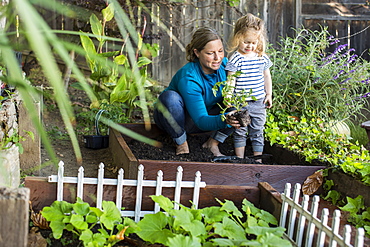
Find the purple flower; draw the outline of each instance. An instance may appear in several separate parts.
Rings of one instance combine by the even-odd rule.
[[[351,62],[355,61],[358,56],[358,55],[355,54],[353,55],[348,59],[348,63],[352,63]]]
[[[370,97],[370,92],[366,93],[363,95],[357,98],[365,98]]]
[[[337,75],[333,77],[334,81],[336,78],[337,80],[339,76],[345,72],[344,70],[340,70],[337,74]]]
[[[361,83],[369,84],[370,78],[369,78],[365,80],[362,80]]]
[[[339,83],[339,84],[343,84],[347,82],[347,81],[351,79],[352,78],[348,78],[346,79]]]
[[[340,42],[338,39],[336,39],[330,43],[328,44],[333,45]]]

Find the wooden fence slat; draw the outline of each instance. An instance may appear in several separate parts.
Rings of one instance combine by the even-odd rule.
[[[362,228],[358,228],[357,231],[357,236],[355,242],[355,247],[360,247],[364,246],[364,244],[365,230]]]
[[[197,209],[199,204],[200,190],[201,175],[200,171],[197,171],[196,174],[195,182],[194,186],[193,195],[193,204],[195,208],[196,209]]]
[[[335,247],[337,246],[337,242],[334,239],[334,235],[338,235],[339,234],[340,218],[341,214],[340,210],[336,209],[333,214],[332,230],[332,234],[330,236],[330,241],[329,239],[330,247]]]
[[[119,169],[117,181],[117,185],[116,200],[116,205],[119,210],[121,210],[122,206],[122,197],[123,185],[124,175],[124,171],[121,167],[121,169]]]
[[[155,195],[158,196],[162,194],[162,187],[163,177],[163,173],[160,169],[157,174],[157,182]],[[154,207],[154,211],[155,213],[159,212],[160,208],[158,203],[155,203]]]
[[[139,165],[138,172],[137,181],[137,185],[136,190],[137,190],[136,194],[136,198],[135,215],[135,222],[138,222],[140,219],[140,214],[142,202],[143,183],[144,173],[144,169],[143,165]]]
[[[288,231],[288,235],[292,240],[293,238],[294,230],[296,217],[297,213],[297,209],[295,208],[293,208],[290,213]],[[301,187],[301,185],[297,183],[296,185],[295,183],[295,188],[293,194],[293,200],[295,204],[298,204],[300,195]]]
[[[321,219],[321,223],[319,227],[319,231],[318,235],[317,246],[322,247],[324,246],[326,233],[325,234],[324,228],[327,227],[328,220],[329,214],[329,210],[326,208],[324,208],[322,212]]]
[[[296,238],[296,242],[298,246],[302,246],[301,245],[303,241],[304,231],[306,222],[306,218],[303,213],[304,212],[300,211],[300,215],[298,223],[298,228]],[[302,205],[302,209],[303,211],[308,209],[309,200],[309,196],[308,195],[304,195]]]
[[[84,168],[81,166],[78,170],[78,174],[77,191],[77,197],[81,198],[83,201],[83,192],[84,176]]]
[[[99,165],[98,175],[97,188],[97,208],[102,209],[102,203],[103,193],[104,175],[104,165],[105,164],[101,163]]]
[[[174,209],[179,209],[180,198],[181,192],[181,183],[183,175],[183,170],[181,166],[180,165],[177,169],[176,184],[175,188],[174,201],[175,202]]]
[[[64,164],[61,160],[58,165],[58,174],[57,191],[57,195],[58,193],[57,199],[58,201],[62,201],[63,199],[63,190],[64,174]]]
[[[283,200],[281,213],[280,220],[280,226],[285,228],[286,226],[286,221],[288,210],[288,203],[284,201]],[[285,197],[290,197],[291,189],[291,184],[289,183],[287,183],[284,190],[284,194],[283,195],[287,196]]]
[[[306,238],[306,245],[304,246],[312,246],[315,229],[316,227],[314,223],[314,218],[316,218],[318,212],[319,202],[319,196],[315,196],[314,195],[313,200],[311,207],[311,211],[308,228],[308,232]]]

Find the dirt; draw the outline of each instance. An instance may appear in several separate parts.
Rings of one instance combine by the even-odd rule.
[[[236,163],[252,164],[257,164],[253,156],[250,144],[246,148],[246,159],[240,159],[235,156],[233,145],[231,137],[226,139],[225,143],[221,143],[219,146],[221,153],[225,155],[224,157],[214,157],[212,153],[208,149],[202,148],[202,144],[209,138],[209,134],[205,133],[206,134],[200,134],[188,135],[187,139],[190,152],[189,154],[175,155],[175,150],[176,148],[171,138],[167,135],[160,135],[154,139],[162,143],[162,147],[158,148],[130,138],[125,137],[126,142],[135,156],[139,159],[160,160],[176,161],[211,162]],[[262,157],[264,162],[271,163],[270,156],[266,154]]]

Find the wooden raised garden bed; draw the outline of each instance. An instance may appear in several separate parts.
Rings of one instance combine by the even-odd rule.
[[[125,178],[135,178],[137,175],[138,164],[144,165],[146,179],[155,179],[158,170],[162,170],[166,176],[165,180],[173,180],[178,166],[182,166],[184,170],[184,180],[192,179],[196,171],[200,171],[202,175],[202,180],[210,185],[256,186],[260,182],[267,182],[279,192],[283,192],[286,183],[294,184],[299,183],[303,184],[304,180],[316,171],[327,167],[324,166],[302,164],[297,166],[297,156],[291,156],[291,162],[289,162],[289,157],[285,150],[268,147],[267,152],[273,154],[275,158],[285,159],[278,163],[282,165],[280,165],[221,163],[207,162],[197,162],[161,160],[148,160],[136,158],[129,146],[128,141],[130,138],[122,134],[115,130],[110,130],[109,145],[113,157],[113,161],[116,166],[125,170]],[[155,125],[152,125],[151,131],[146,131],[143,124],[123,124],[123,126],[135,132],[150,138],[155,138],[164,133]]]

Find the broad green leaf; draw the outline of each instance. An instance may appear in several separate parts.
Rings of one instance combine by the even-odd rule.
[[[84,217],[80,215],[73,214],[71,217],[70,223],[77,229],[82,230],[84,230],[88,228],[88,224],[85,221]]]
[[[81,34],[80,37],[81,43],[86,53],[86,58],[91,71],[93,74],[96,70],[95,65],[95,61],[94,57],[98,54],[97,53],[95,49],[95,46],[92,40],[88,36]],[[81,33],[83,33],[82,31]]]
[[[57,239],[61,238],[61,237],[63,233],[64,227],[65,229],[65,224],[60,221],[51,221],[50,224],[50,228],[52,229],[53,235],[54,238]]]
[[[92,242],[93,238],[93,234],[91,230],[89,229],[85,230],[81,233],[81,234],[79,238],[82,241],[88,243],[88,242]]]
[[[122,220],[120,212],[116,206],[114,202],[110,201],[103,201],[102,203],[103,215],[101,215],[100,220],[100,221],[107,229],[111,230],[113,229],[115,224],[123,222],[122,221]]]
[[[114,16],[114,9],[113,4],[109,4],[106,8],[102,10],[103,18],[104,18],[106,22],[108,22],[112,20]]]
[[[174,217],[173,227],[176,231],[180,231],[182,229],[181,228],[188,232],[193,236],[197,236],[206,234],[206,230],[204,225],[201,221],[197,220],[194,220],[194,217],[190,210],[186,208],[182,208],[179,210],[174,210],[173,209],[172,214]]]
[[[231,239],[240,240],[244,240],[246,239],[246,235],[244,229],[239,225],[230,219],[226,217],[225,216],[222,222],[223,223],[215,223],[214,226],[215,230],[215,234],[217,234],[223,237],[227,237]]]
[[[292,246],[291,242],[287,240],[281,238],[271,233],[266,233],[266,234],[261,236],[257,238],[257,241],[261,243],[263,247],[288,247]]]
[[[150,196],[154,202],[158,203],[161,208],[167,212],[171,211],[174,207],[174,205],[172,201],[168,198],[167,198],[162,195],[157,196],[153,195],[151,196]]]
[[[255,215],[260,212],[260,209],[256,207],[255,206],[254,204],[249,201],[245,199],[243,199],[242,205],[243,203],[242,210],[248,214],[247,211],[248,211],[253,215]]]
[[[260,213],[256,214],[256,217],[264,221],[269,224],[278,225],[278,222],[276,218],[270,213],[264,210],[261,210]]]
[[[200,242],[200,240],[195,237],[185,236],[181,234],[178,234],[173,237],[168,239],[168,246],[185,247],[200,247],[202,246]]]
[[[90,207],[88,203],[84,202],[79,198],[77,198],[77,202],[74,204],[73,205],[73,209],[76,214],[83,215],[87,215],[89,212],[89,207]]]
[[[102,24],[98,18],[95,14],[92,14],[90,17],[90,21],[91,29],[93,33],[93,34],[97,36],[96,38],[101,42],[103,40],[101,36],[102,36],[103,32],[103,28]]]
[[[127,58],[126,56],[122,54],[123,55],[119,55],[115,57],[114,58],[114,62],[119,65],[122,65],[126,63],[127,62]]]
[[[139,57],[138,60],[138,64],[137,62],[138,67],[141,67],[149,64],[153,62],[152,61],[146,57]]]
[[[218,222],[222,221],[223,218],[228,215],[225,211],[221,211],[219,206],[212,206],[210,207],[208,207],[201,209],[202,214],[203,212],[205,223],[210,224],[215,223],[213,222]]]
[[[252,227],[248,227],[245,229],[248,234],[252,234],[257,236],[264,235],[267,233],[272,233],[275,235],[279,236],[279,237],[283,236],[284,231],[285,233],[285,228],[281,227],[268,227],[254,226]]]
[[[231,239],[223,238],[217,238],[209,240],[212,241],[217,246],[221,246],[221,247],[225,246],[226,247],[235,246],[233,241]]]
[[[360,195],[353,199],[347,196],[347,203],[345,206],[341,207],[339,207],[341,210],[350,212],[351,214],[355,214],[360,211],[358,210],[364,209],[364,202],[363,197],[364,196]]]
[[[336,204],[338,200],[339,200],[341,196],[339,192],[334,190],[330,190],[326,196],[325,195],[324,200],[328,200],[330,199],[334,205],[335,204]]]
[[[225,203],[222,204],[221,209],[221,210],[225,210],[225,211],[234,215],[235,216],[239,217],[243,217],[243,215],[235,205],[232,201],[228,200],[225,200]]]
[[[167,221],[167,217],[163,212],[159,212],[155,214],[148,214],[144,216],[144,218],[139,221],[137,225],[141,230],[137,232],[137,235],[144,240],[149,242],[152,243],[159,243],[166,244],[168,238],[174,237],[174,234],[168,229],[166,229],[168,220]]]

